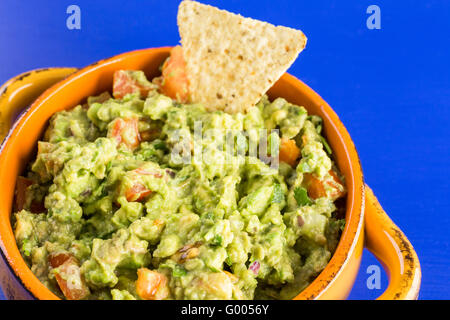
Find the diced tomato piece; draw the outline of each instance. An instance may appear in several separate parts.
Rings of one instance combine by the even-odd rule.
[[[344,196],[346,192],[344,191],[346,190],[340,187],[343,186],[343,183],[337,175],[333,170],[328,171],[333,178],[333,180],[331,181],[327,181],[327,184],[333,188],[333,192],[331,193],[331,197],[335,200]]]
[[[133,80],[131,76],[126,71],[122,70],[119,70],[114,73],[113,80],[113,96],[116,98],[122,98],[127,94],[138,92],[139,88],[135,85]]]
[[[55,253],[48,255],[48,261],[52,268],[56,268],[58,267],[70,259],[76,259],[71,254],[64,252],[60,252],[62,253]]]
[[[26,192],[27,188],[33,184],[33,181],[24,177],[20,176],[18,176],[16,184],[16,210],[19,211],[23,210],[26,200]]]
[[[123,143],[132,150],[136,149],[139,145],[141,140],[138,128],[138,119],[132,118],[126,119],[118,118],[114,120],[114,121],[110,135],[112,137],[116,140],[117,144]]]
[[[130,189],[126,190],[125,195],[128,202],[138,202],[143,200],[153,192],[147,188],[142,184],[140,183],[136,183]]]
[[[186,70],[186,63],[183,56],[183,51],[181,46],[175,46],[171,51],[169,59],[167,59],[163,65],[162,70],[162,75],[163,79],[161,85],[160,83],[162,93],[180,102],[184,103],[188,101],[189,95],[189,91],[188,87],[189,83]]]
[[[295,141],[290,139],[282,138],[280,142],[280,148],[279,157],[280,161],[284,162],[288,164],[292,167],[294,167],[300,155],[300,150],[297,146]]]
[[[168,297],[170,292],[169,290],[167,277],[164,274],[144,268],[140,268],[137,272],[138,276],[136,283],[136,291],[139,296],[143,299],[148,300],[162,300]]]
[[[58,268],[58,272],[55,273],[55,278],[61,290],[66,298],[70,300],[79,300],[84,298],[90,293],[89,289],[82,278],[80,271],[79,262],[72,254],[65,252],[50,254],[48,258],[49,263],[52,268]]]
[[[24,209],[25,204],[27,195],[27,188],[33,184],[33,181],[27,178],[20,176],[18,176],[16,184],[16,199],[15,203],[16,207],[16,211],[20,211]],[[33,213],[42,213],[46,211],[46,209],[43,202],[32,200],[29,210]]]
[[[304,176],[307,187],[308,195],[313,199],[321,198],[322,197],[326,197],[326,192],[323,183],[312,174],[308,173],[304,174]]]
[[[324,183],[331,187],[333,191],[330,193],[330,197],[335,200],[341,197],[346,193],[341,189],[342,183],[334,171],[330,169],[329,174],[332,176],[333,180],[323,181],[320,180],[312,174],[307,173],[304,176],[305,181],[307,186],[308,194],[312,199],[318,199],[316,198],[326,197],[327,195]]]
[[[133,71],[121,70],[117,70],[119,71],[115,71],[113,78],[113,96],[119,99],[123,98],[125,95],[133,93],[139,93],[141,97],[146,97],[151,89],[151,86],[147,86],[138,82],[132,75]]]

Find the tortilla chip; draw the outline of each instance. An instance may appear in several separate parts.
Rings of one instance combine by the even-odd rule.
[[[272,85],[282,76],[295,60],[306,44],[306,37],[301,31],[286,27],[272,25],[268,23],[248,18],[193,1],[182,1],[179,7],[178,16],[178,23],[184,55],[186,61],[191,101],[203,103],[208,110],[223,110],[229,113],[244,112],[256,104]]]

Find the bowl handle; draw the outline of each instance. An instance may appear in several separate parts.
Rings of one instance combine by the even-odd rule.
[[[76,68],[49,68],[45,69],[39,69],[21,74],[9,80],[0,87],[0,143],[4,139],[19,114],[24,110],[42,93],[51,86],[65,78],[77,70]]]
[[[395,225],[382,208],[372,191],[366,184],[365,207],[365,222],[366,246],[368,250],[372,252],[381,263],[387,272],[389,277],[389,285],[383,294],[377,298],[383,300],[393,300],[397,299],[406,300],[412,300],[418,298],[421,280],[421,270],[418,257],[413,247],[402,231]]]

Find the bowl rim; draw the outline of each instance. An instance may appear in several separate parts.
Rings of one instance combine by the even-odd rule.
[[[293,299],[318,299],[329,288],[344,269],[355,249],[360,235],[363,231],[364,211],[364,182],[361,165],[355,146],[347,130],[333,109],[313,90],[300,80],[286,72],[281,78],[310,98],[316,105],[320,106],[328,121],[332,126],[344,148],[351,173],[347,178],[347,185],[350,178],[354,187],[347,192],[347,201],[346,224],[337,248],[324,270],[302,291]],[[31,106],[26,109],[15,123],[0,146],[0,164],[4,154],[21,129],[26,126],[27,120],[34,112],[38,108],[49,99],[58,91],[87,74],[98,70],[107,65],[126,58],[148,54],[152,52],[168,53],[172,47],[157,47],[126,52],[109,58],[100,60],[83,68],[49,88],[36,99]],[[48,300],[61,299],[53,293],[34,275],[21,256],[11,230],[5,230],[0,225],[0,247],[1,257],[25,290],[33,297],[37,299]],[[4,241],[4,233],[9,231],[14,241]],[[11,225],[10,218],[8,222]]]
[[[333,126],[336,133],[344,148],[347,159],[350,165],[351,174],[345,178],[348,186],[351,179],[352,189],[348,188],[347,197],[346,224],[338,245],[333,255],[327,265],[315,279],[309,285],[294,298],[294,300],[306,300],[319,299],[335,281],[344,270],[349,261],[356,249],[360,236],[363,236],[364,232],[365,186],[361,163],[360,159],[353,141],[344,125],[330,105],[317,93],[302,81],[292,75],[285,73],[282,78],[289,83],[297,88],[312,99],[316,105],[320,106],[324,114],[323,118],[327,118],[329,124]]]

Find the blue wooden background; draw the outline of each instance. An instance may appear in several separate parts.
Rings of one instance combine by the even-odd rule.
[[[289,71],[304,81],[321,95],[337,112],[353,137],[360,155],[367,183],[372,187],[385,209],[411,240],[421,260],[423,276],[420,297],[424,299],[450,299],[450,245],[449,240],[450,218],[449,149],[450,125],[450,1],[326,0],[311,1],[283,0],[223,0],[203,2],[259,19],[300,29],[309,37],[307,47]],[[36,68],[56,66],[72,66],[81,67],[103,58],[135,49],[176,44],[179,39],[176,23],[177,1],[133,0],[124,1],[52,0],[40,1],[0,0],[0,83],[21,72]],[[350,297],[356,299],[371,299],[380,294],[387,283],[386,275],[382,274],[382,289],[367,289],[367,266],[379,263],[369,254],[365,253],[359,276]],[[68,30],[66,26],[66,9],[71,3],[81,7],[81,30]],[[378,5],[381,10],[381,30],[369,30],[366,26],[368,5]]]

